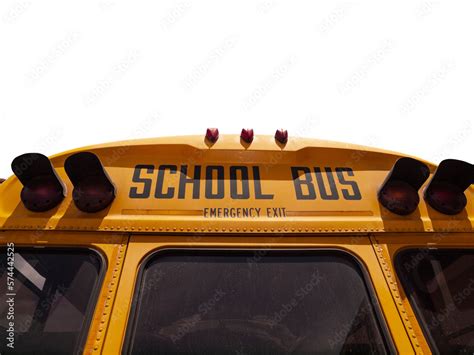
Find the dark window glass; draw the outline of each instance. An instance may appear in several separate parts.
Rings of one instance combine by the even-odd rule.
[[[188,251],[160,252],[151,257],[144,267],[142,277],[135,300],[135,318],[129,332],[129,350],[135,354],[163,353],[204,354],[250,354],[387,353],[387,346],[360,268],[354,258],[345,253],[334,251],[305,252],[260,250],[256,251]]]
[[[474,250],[432,249],[412,249],[401,252],[396,258],[397,270],[407,294],[433,350],[440,353],[449,353],[470,354],[474,353]]]
[[[88,327],[95,303],[101,264],[101,257],[96,253],[89,250],[74,250],[16,248],[14,256],[14,335],[14,349],[7,347],[5,340],[10,320],[8,316],[11,311],[9,304],[5,302],[0,303],[0,328],[2,339],[0,348],[2,353],[41,354],[69,354],[81,352],[88,331]],[[0,272],[1,276],[0,291],[2,297],[10,298],[7,294],[13,293],[7,287],[7,276],[11,276],[6,250],[2,248],[0,258],[1,268]]]

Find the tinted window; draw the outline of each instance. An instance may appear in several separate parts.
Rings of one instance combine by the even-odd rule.
[[[0,303],[0,328],[2,336],[1,353],[9,353],[13,350],[7,347],[5,340],[10,321],[14,322],[15,339],[13,352],[17,353],[44,354],[70,354],[80,351],[88,331],[89,320],[92,313],[95,301],[95,295],[98,286],[101,258],[94,252],[87,250],[73,250],[25,249],[16,248],[14,256],[14,282],[13,291],[7,288],[7,276],[11,277],[6,250],[2,248],[0,257],[1,267],[1,275],[0,292],[2,296],[14,293],[14,320],[8,318],[11,311],[10,305],[6,302]]]
[[[162,353],[224,354],[373,353],[386,353],[387,349],[362,273],[354,259],[345,253],[335,252],[272,252],[263,250],[244,252],[240,251],[162,252],[151,257],[144,267],[136,298],[135,318],[129,331],[129,348],[133,354]]]
[[[427,337],[431,344],[433,350],[442,353],[457,353],[470,354],[474,353],[474,250],[426,249],[412,249],[400,253],[397,257],[397,269],[407,294]]]

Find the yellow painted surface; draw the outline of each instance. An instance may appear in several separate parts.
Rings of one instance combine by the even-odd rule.
[[[472,185],[466,192],[468,203],[466,210],[455,216],[446,216],[427,206],[422,197],[418,209],[410,216],[397,216],[384,209],[377,200],[377,191],[396,160],[404,155],[366,147],[309,139],[291,139],[284,147],[269,136],[257,136],[251,145],[243,144],[238,136],[223,136],[213,145],[206,143],[203,136],[164,138],[114,143],[82,148],[52,156],[51,161],[67,187],[67,196],[59,206],[47,212],[37,213],[27,211],[20,201],[21,183],[13,176],[0,185],[0,246],[13,241],[16,245],[90,247],[102,253],[107,258],[107,269],[86,344],[85,353],[115,354],[121,352],[138,270],[144,257],[153,251],[165,248],[334,248],[348,251],[359,259],[367,271],[395,346],[399,353],[431,353],[392,266],[394,255],[403,247],[428,245],[474,247],[474,214]],[[78,211],[71,198],[73,187],[64,171],[65,158],[80,151],[91,151],[99,157],[117,189],[116,199],[106,210],[91,214]],[[308,167],[316,194],[316,199],[297,199],[292,169],[296,167]],[[221,166],[224,173],[224,198],[207,198],[205,170],[211,166]],[[243,167],[248,173],[249,199],[233,198],[231,192],[232,180],[230,176],[233,167]],[[178,198],[182,166],[187,166],[187,179],[200,167],[199,198],[193,198],[193,186],[187,183],[182,198]],[[149,180],[150,193],[144,198],[132,198],[133,193],[144,196],[144,185],[135,180],[136,166],[149,166],[152,172],[140,171],[139,177]],[[353,186],[342,183],[337,173],[339,168],[349,168],[353,175],[344,172],[343,179],[357,183],[361,199],[343,198],[354,193]],[[322,199],[321,188],[329,189],[329,176],[334,177],[338,200]],[[167,167],[163,172],[162,186],[159,186],[158,166],[176,166],[177,172]],[[236,175],[237,193],[242,193],[242,175]],[[319,168],[325,174],[319,182],[313,168]],[[252,209],[255,214],[245,217],[242,211]],[[272,199],[256,198],[263,195],[273,195]],[[261,178],[256,183],[255,166]],[[173,198],[163,198],[162,193],[170,193]],[[436,167],[427,163],[432,174]],[[210,192],[217,187],[213,180]],[[258,216],[254,209],[260,209]]]
[[[0,185],[0,230],[37,229],[123,231],[147,233],[164,232],[249,233],[257,231],[263,233],[284,232],[301,233],[360,232],[441,231],[445,230],[465,232],[473,230],[473,187],[467,191],[468,203],[467,210],[452,219],[429,208],[422,199],[418,209],[410,216],[401,217],[386,211],[378,202],[376,197],[377,191],[395,161],[403,155],[371,148],[307,139],[290,139],[286,146],[278,145],[271,136],[257,136],[250,146],[243,145],[238,136],[221,136],[217,143],[209,145],[199,136],[123,142],[83,148],[53,156],[51,160],[68,189],[67,197],[58,207],[44,213],[33,213],[25,209],[18,198],[22,186],[14,176]],[[88,214],[77,210],[71,198],[72,186],[64,171],[64,161],[69,155],[81,151],[89,151],[98,155],[117,188],[117,197],[108,209],[94,214]],[[173,198],[156,198],[157,170],[160,165],[188,166],[188,176],[199,165],[202,170],[199,186],[200,199],[192,199],[192,187],[188,185],[183,199],[178,198],[180,173],[164,172],[162,191],[173,191]],[[291,167],[306,167],[310,169],[312,181],[317,195],[316,199],[297,200]],[[233,199],[230,195],[230,166],[244,166],[249,172],[250,199]],[[209,199],[205,197],[206,184],[204,174],[207,167],[216,165],[224,167],[224,199]],[[339,200],[322,200],[313,167],[319,168],[324,172],[327,167],[336,181]],[[206,213],[210,208],[245,209],[256,207],[261,209],[261,215],[248,218],[211,218]],[[143,193],[143,184],[132,181],[136,165],[152,165],[155,169],[150,173],[142,172],[140,176],[151,180],[151,195],[147,198],[130,198],[132,188],[139,193]],[[344,179],[357,183],[361,196],[359,200],[346,200],[343,195],[353,193],[351,186],[339,183],[336,172],[337,168],[350,168],[354,174],[343,173]],[[259,170],[262,193],[275,195],[271,200],[255,199],[256,191],[253,166]],[[275,217],[271,208],[285,209],[285,217]],[[328,177],[323,175],[322,185],[328,189]],[[434,173],[435,166],[429,163],[430,170]],[[213,189],[217,188],[214,180]],[[239,176],[239,187],[242,182]]]

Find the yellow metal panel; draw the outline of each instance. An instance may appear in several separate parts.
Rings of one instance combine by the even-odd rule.
[[[180,236],[161,236],[133,235],[130,240],[124,267],[112,312],[112,316],[105,341],[104,353],[119,353],[123,345],[129,313],[139,267],[144,258],[153,251],[165,248],[281,248],[335,248],[350,252],[359,259],[367,270],[396,349],[400,354],[414,353],[414,349],[410,341],[388,288],[369,239],[367,236],[326,237],[307,237],[265,236],[254,237],[246,235],[238,237]]]
[[[309,139],[290,140],[286,146],[278,146],[272,136],[257,136],[250,147],[242,146],[239,136],[222,136],[215,145],[206,144],[203,137],[177,137],[115,143],[78,149],[53,156],[51,160],[59,175],[67,185],[68,195],[58,207],[44,213],[34,213],[27,210],[20,201],[21,183],[13,176],[0,185],[0,230],[75,230],[152,233],[192,232],[221,233],[274,233],[285,232],[297,234],[314,233],[340,233],[448,231],[468,232],[473,230],[474,218],[473,187],[467,189],[468,207],[460,214],[451,218],[435,211],[426,205],[422,198],[418,209],[409,216],[398,216],[385,210],[377,201],[377,191],[395,161],[404,155],[371,148]],[[76,208],[71,198],[72,186],[64,170],[65,158],[78,151],[90,151],[98,155],[117,188],[117,198],[107,210],[92,214],[83,213]],[[217,165],[223,168],[224,197],[216,199],[205,198],[206,183],[205,168]],[[317,193],[315,199],[297,199],[292,168],[304,167],[310,170],[311,183]],[[181,166],[187,166],[189,179],[197,165],[202,168],[199,186],[200,198],[192,198],[192,187],[188,183],[183,198],[178,197]],[[244,180],[239,174],[235,180],[230,177],[231,166],[241,166],[248,170],[249,198],[243,199],[230,196],[231,181],[237,181],[239,189]],[[131,197],[132,189],[141,193],[145,184],[133,180],[137,167],[141,165],[153,166],[153,172],[139,171],[139,177],[149,179],[151,192],[147,197]],[[337,199],[322,199],[319,188],[329,188],[330,175],[335,181],[335,187],[339,195]],[[353,187],[347,181],[356,183],[360,191],[361,199],[347,199],[343,194],[352,193]],[[178,171],[163,170],[163,179],[157,178],[159,165],[174,165]],[[244,218],[242,210],[260,208],[260,213]],[[154,195],[159,189],[171,192],[172,198]],[[262,194],[273,194],[273,199],[259,199],[256,192],[260,189]],[[320,181],[314,172],[315,167],[321,170]],[[342,178],[336,173],[339,168],[352,170],[341,172]],[[436,166],[429,164],[430,169],[433,173]],[[308,185],[304,183],[301,188],[306,191]],[[260,179],[254,171],[254,167],[259,171]]]
[[[86,246],[100,251],[108,259],[108,268],[85,348],[86,352],[119,353],[122,344],[138,267],[146,254],[156,249],[169,247],[250,248],[340,248],[355,254],[366,266],[395,344],[399,353],[430,352],[413,312],[394,272],[393,257],[401,248],[418,246],[473,247],[474,215],[474,187],[466,190],[467,208],[455,216],[446,216],[434,210],[423,201],[421,187],[419,208],[410,216],[399,216],[385,210],[377,200],[377,191],[396,160],[405,155],[367,147],[310,139],[290,139],[286,145],[277,144],[272,136],[256,136],[251,145],[243,145],[238,135],[222,135],[214,145],[206,142],[203,136],[172,137],[112,143],[76,149],[53,156],[51,160],[59,175],[67,185],[68,195],[60,205],[48,212],[36,213],[26,210],[20,200],[21,183],[13,176],[0,185],[0,244],[12,239],[19,245]],[[88,150],[98,155],[117,188],[117,196],[111,206],[103,211],[90,214],[79,211],[72,201],[72,186],[64,170],[64,161],[72,154]],[[361,199],[322,199],[320,188],[328,188],[330,174],[336,179],[336,188],[340,197],[348,188],[335,173],[338,167],[350,168],[353,174],[344,178],[357,183]],[[215,165],[221,166],[224,172],[224,197],[211,200],[205,196],[206,182],[204,168]],[[293,167],[306,167],[311,170],[312,183],[317,193],[316,199],[297,199]],[[189,172],[184,177],[190,177],[198,165],[202,167],[199,198],[193,198],[191,184],[186,186],[184,199],[177,196],[181,177],[179,173],[182,166],[187,166]],[[229,192],[232,181],[242,184],[244,180],[241,176],[231,179],[231,167],[242,166],[249,172],[249,199],[233,198]],[[134,179],[138,165],[153,165],[153,171],[145,176],[150,182],[150,195],[145,198],[131,198],[132,189],[139,191],[144,187]],[[171,198],[156,197],[155,192],[159,186],[157,174],[159,165],[175,165],[178,171],[164,170],[161,191],[174,190]],[[316,181],[315,167],[326,173],[322,181]],[[274,195],[273,200],[257,198],[259,188],[261,193]],[[141,234],[132,236],[132,243],[127,247],[128,232]],[[253,215],[243,216],[244,209],[254,209]],[[436,167],[427,163],[432,174]]]

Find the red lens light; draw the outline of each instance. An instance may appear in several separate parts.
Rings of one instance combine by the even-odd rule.
[[[58,182],[49,176],[40,176],[31,180],[28,185],[23,188],[20,196],[23,203],[28,210],[35,212],[44,212],[53,208],[63,200],[64,196],[62,187],[56,183]]]
[[[206,139],[211,142],[214,143],[218,140],[219,136],[219,130],[216,128],[208,128],[206,132]]]
[[[392,180],[383,187],[383,188],[379,193],[379,200],[383,206],[392,212],[401,215],[407,215],[415,211],[419,203],[419,196],[417,191],[409,184],[403,181]]]
[[[458,187],[454,185],[447,182],[438,182],[430,187],[430,188],[426,193],[425,198],[431,207],[444,214],[453,215],[460,213],[465,207],[467,203],[467,199],[463,191]]]
[[[460,213],[465,207],[467,203],[467,199],[464,192],[474,181],[474,165],[463,161],[452,159],[446,159],[441,162],[435,172],[429,184],[425,190],[424,197],[427,203],[436,210],[444,214],[453,215]]]
[[[252,142],[254,137],[254,133],[253,129],[242,129],[240,137],[241,137],[241,139],[247,143],[251,143]]]
[[[14,159],[12,163],[12,170],[17,178],[22,183],[23,187],[20,194],[20,198],[27,209],[34,212],[45,212],[57,206],[63,199],[66,194],[66,188],[64,184],[60,179],[50,161],[46,156],[38,153],[28,153],[19,156]]]
[[[396,214],[403,215],[407,215],[415,211],[420,201],[418,191],[424,183],[429,178],[429,168],[423,163],[415,159],[407,157],[402,157],[397,160],[390,171],[382,185],[378,193],[379,202],[388,210]]]
[[[283,129],[278,129],[275,134],[275,139],[282,144],[286,144],[288,140],[288,131]]]
[[[84,212],[93,213],[102,210],[114,200],[115,196],[113,187],[111,186],[104,185],[101,177],[89,177],[88,179],[79,183],[73,190],[73,199],[78,209]]]
[[[65,168],[66,172],[74,186],[73,195],[73,199],[75,204],[78,209],[84,212],[91,213],[97,212],[103,210],[111,204],[115,197],[115,188],[107,173],[96,155],[90,152],[81,152],[68,157],[65,162]]]

